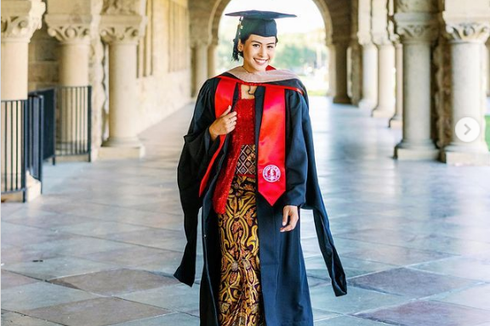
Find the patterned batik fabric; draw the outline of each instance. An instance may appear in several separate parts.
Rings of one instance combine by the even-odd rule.
[[[219,320],[220,326],[265,326],[263,319],[262,296],[260,280],[259,242],[258,233],[258,225],[256,215],[257,210],[255,193],[256,187],[256,178],[244,175],[235,175],[229,193],[226,205],[226,214],[218,214],[221,249],[221,275],[218,304],[219,308]]]
[[[241,175],[247,175],[251,176],[255,175],[256,171],[256,165],[255,144],[250,145],[242,145],[240,153],[238,159],[235,173]]]

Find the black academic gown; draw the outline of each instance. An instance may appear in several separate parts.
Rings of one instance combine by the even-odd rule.
[[[303,90],[304,95],[294,90],[286,90],[286,191],[272,207],[258,192],[256,196],[258,227],[261,282],[266,322],[267,326],[313,326],[313,319],[305,265],[300,240],[300,222],[293,231],[281,233],[284,205],[296,205],[304,209],[312,209],[319,245],[329,273],[335,295],[339,296],[347,294],[347,286],[344,272],[331,235],[328,219],[319,187],[315,162],[312,132],[308,110],[308,98],[303,85],[297,78],[283,81],[270,83],[291,86]],[[212,207],[212,196],[220,169],[227,154],[228,138],[215,161],[206,190],[199,199],[199,185],[211,158],[218,147],[219,140],[212,142],[208,128],[215,119],[214,106],[214,97],[219,79],[215,77],[206,81],[199,93],[194,113],[188,133],[184,138],[185,142],[178,168],[178,182],[184,215],[185,232],[188,241],[181,264],[174,276],[182,282],[192,287],[195,277],[195,271],[198,211],[202,208],[202,227],[204,262],[200,293],[200,310],[201,326],[219,326],[217,315],[217,298],[220,280],[220,248],[217,216]],[[255,137],[256,149],[261,124],[265,87],[259,85],[255,92],[256,118]],[[234,104],[238,98],[238,86],[235,90]],[[237,78],[227,72],[224,76]]]

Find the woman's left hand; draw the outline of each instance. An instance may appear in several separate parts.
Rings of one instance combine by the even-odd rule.
[[[284,225],[280,228],[280,232],[285,232],[293,230],[295,228],[297,223],[299,219],[298,208],[297,206],[289,205],[285,205],[283,209],[283,220],[282,225]]]

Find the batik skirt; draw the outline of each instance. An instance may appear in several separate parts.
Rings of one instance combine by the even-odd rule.
[[[221,254],[221,274],[218,305],[220,326],[261,326],[265,325],[264,321],[262,296],[260,278],[259,245],[256,200],[256,176],[235,175],[233,179],[226,205],[226,213],[218,214]]]

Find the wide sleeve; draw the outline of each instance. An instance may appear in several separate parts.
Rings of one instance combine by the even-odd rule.
[[[194,283],[195,274],[197,238],[198,214],[199,210],[202,205],[202,200],[199,196],[199,191],[200,181],[206,170],[213,153],[217,150],[219,143],[217,140],[213,142],[209,133],[209,127],[215,119],[214,108],[214,94],[216,87],[216,83],[213,79],[209,79],[202,87],[197,98],[194,113],[187,133],[184,137],[184,146],[180,158],[178,166],[177,177],[181,203],[184,214],[184,229],[187,242],[181,264],[174,275],[178,280],[190,286]]]
[[[306,188],[308,168],[308,159],[307,152],[303,130],[304,119],[308,114],[308,106],[303,95],[295,91],[287,91],[286,126],[286,191],[282,199],[283,205],[287,205],[302,206],[306,200]]]
[[[333,290],[336,296],[347,295],[347,287],[346,276],[340,258],[336,249],[330,228],[328,215],[325,206],[318,181],[318,177],[315,159],[313,135],[310,118],[307,110],[303,111],[302,126],[305,147],[307,154],[307,164],[306,197],[306,201],[302,208],[307,209],[313,209],[313,214],[314,222],[320,250],[324,259],[330,277]],[[305,95],[305,102],[308,103],[307,95]]]

